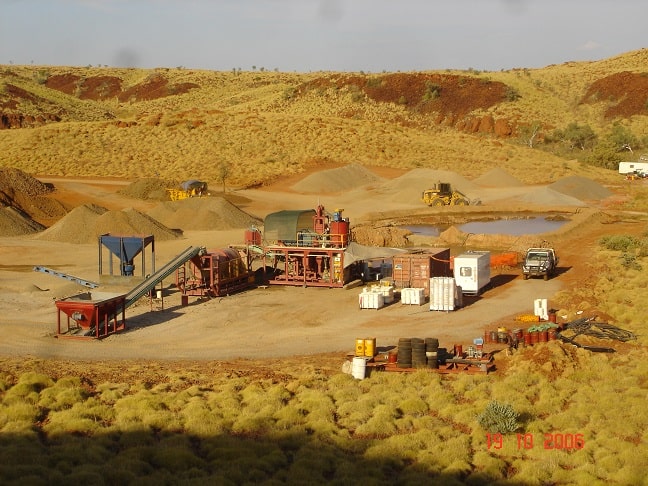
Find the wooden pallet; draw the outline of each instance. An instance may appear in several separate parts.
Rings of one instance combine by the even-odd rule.
[[[424,368],[406,368],[398,367],[396,363],[392,363],[374,360],[366,363],[366,367],[369,373],[378,371],[409,373],[423,370],[433,372],[445,374],[463,373],[476,374],[486,374],[495,371],[495,367],[492,355],[487,355],[480,359],[474,359],[452,358],[446,359],[443,363],[439,363],[438,368],[422,367]]]

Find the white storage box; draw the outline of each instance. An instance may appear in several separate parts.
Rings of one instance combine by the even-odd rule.
[[[430,310],[450,311],[455,309],[456,297],[456,286],[455,279],[451,277],[434,277],[430,279]]]
[[[381,309],[384,305],[384,297],[382,293],[364,289],[359,295],[359,305],[360,309]]]
[[[534,315],[545,321],[548,320],[548,316],[547,299],[534,299]]]
[[[402,304],[409,305],[423,305],[425,302],[425,288],[402,288],[401,291],[401,300]]]

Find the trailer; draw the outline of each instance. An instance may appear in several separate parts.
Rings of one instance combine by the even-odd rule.
[[[468,295],[479,295],[484,288],[490,284],[490,252],[486,251],[472,251],[456,256],[454,259],[453,271],[456,285],[461,288],[463,294]]]
[[[625,175],[634,174],[648,174],[648,156],[646,159],[642,159],[644,156],[641,157],[639,162],[619,162],[619,174]]]

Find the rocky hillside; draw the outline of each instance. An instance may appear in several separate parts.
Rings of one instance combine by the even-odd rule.
[[[648,48],[597,62],[567,63],[533,70],[523,68],[499,72],[460,71],[389,73],[340,73],[220,72],[173,69],[138,70],[134,69],[0,66],[0,164],[37,174],[136,177],[160,176],[177,179],[195,177],[241,185],[262,184],[288,174],[299,173],[312,166],[356,163],[407,169],[418,167],[458,169],[475,177],[495,167],[504,166],[513,175],[529,182],[522,168],[532,162],[550,180],[576,169],[560,158],[525,147],[520,136],[532,125],[545,133],[572,123],[587,124],[600,133],[617,121],[639,134],[648,126]]]

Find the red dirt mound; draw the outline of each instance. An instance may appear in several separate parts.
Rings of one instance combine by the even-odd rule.
[[[588,89],[583,99],[582,103],[594,103],[608,100],[611,104],[605,113],[605,118],[628,118],[634,115],[646,114],[647,107],[648,77],[645,73],[640,73],[623,72],[617,73],[595,81]]]
[[[0,93],[0,129],[33,127],[42,125],[49,121],[60,121],[63,110],[47,100],[12,84],[6,83]],[[29,114],[22,113],[29,110]],[[39,113],[33,114],[36,109]],[[23,105],[29,108],[24,108]]]
[[[196,83],[187,83],[171,84],[163,75],[156,73],[151,75],[143,82],[123,90],[123,80],[114,76],[96,76],[84,77],[72,74],[51,75],[45,82],[45,86],[82,99],[95,100],[109,99],[117,97],[121,102],[132,101],[152,100],[169,96],[183,94],[194,88],[199,88]]]
[[[501,82],[485,81],[472,77],[447,74],[395,73],[375,77],[352,75],[336,77],[323,77],[304,84],[298,90],[299,94],[315,89],[334,87],[357,90],[374,101],[401,104],[413,111],[424,113],[439,113],[442,118],[451,113],[457,119],[477,110],[486,109],[504,100],[507,92],[507,86]]]

